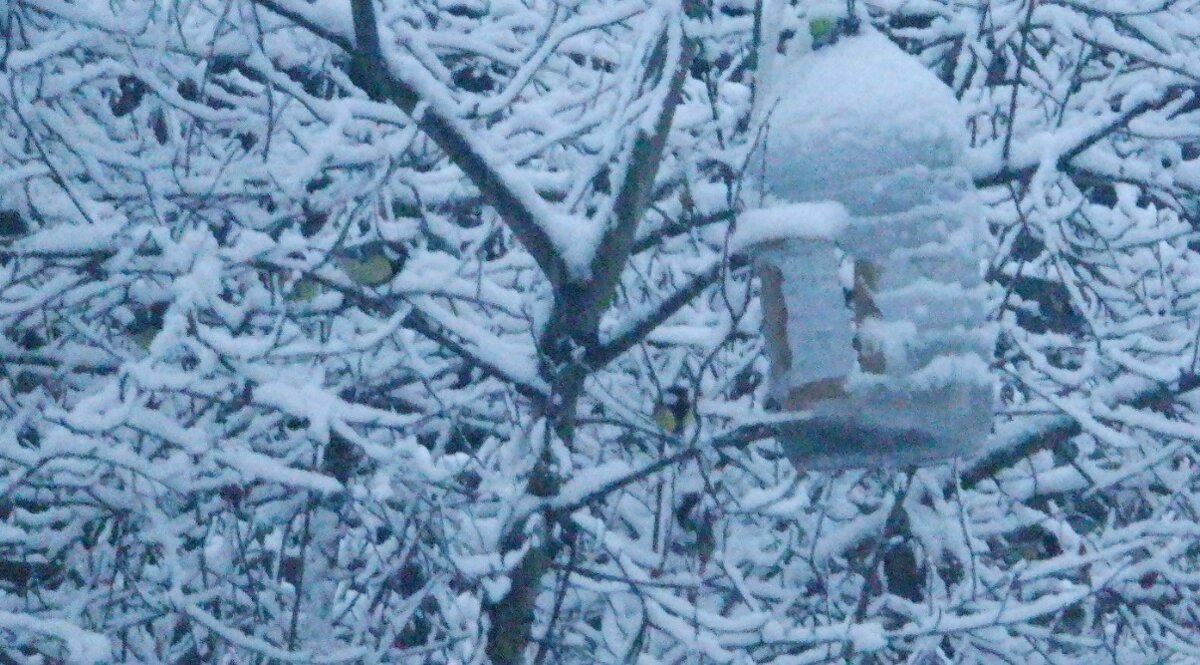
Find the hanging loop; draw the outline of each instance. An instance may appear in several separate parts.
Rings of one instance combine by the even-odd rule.
[[[842,20],[842,32],[847,35],[857,35],[860,27],[860,22],[856,15],[856,5],[855,0],[847,0],[847,14],[846,18]]]

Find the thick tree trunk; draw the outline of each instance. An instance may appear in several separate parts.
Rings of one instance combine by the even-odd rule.
[[[536,600],[541,588],[542,579],[552,563],[557,549],[550,539],[550,526],[543,522],[538,528],[537,538],[540,542],[532,546],[509,576],[511,585],[509,593],[487,611],[490,620],[486,653],[495,665],[514,665],[522,662],[522,657],[530,639],[535,617]]]

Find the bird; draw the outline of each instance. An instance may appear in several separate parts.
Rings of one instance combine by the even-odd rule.
[[[677,435],[683,433],[695,420],[694,407],[687,388],[680,386],[669,387],[666,392],[656,404],[654,410],[654,419],[660,428],[669,433]]]
[[[403,256],[394,260],[389,250],[396,251],[386,243],[381,241],[374,241],[343,249],[334,255],[338,264],[355,283],[363,286],[374,287],[384,285],[393,278],[402,262]]]
[[[136,310],[129,330],[135,343],[144,350],[149,351],[151,345],[159,333],[163,330],[165,315],[169,303],[158,302]]]
[[[388,284],[405,264],[408,254],[406,249],[398,243],[375,240],[349,247],[341,247],[334,250],[333,259],[351,281],[360,286],[371,288],[379,287]],[[314,299],[323,292],[320,280],[307,276],[302,276],[294,282],[286,298],[289,302],[306,302]]]

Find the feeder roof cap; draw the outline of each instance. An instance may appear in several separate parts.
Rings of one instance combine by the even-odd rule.
[[[739,215],[735,231],[730,242],[730,251],[736,254],[765,243],[793,239],[833,242],[851,222],[849,212],[842,204],[834,201],[820,201],[788,204],[746,211]]]

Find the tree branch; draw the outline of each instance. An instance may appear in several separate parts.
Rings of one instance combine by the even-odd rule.
[[[467,362],[477,367],[486,374],[510,385],[520,394],[538,405],[545,403],[548,391],[545,385],[518,376],[472,351],[468,344],[459,342],[430,316],[408,297],[400,296],[410,301],[412,308],[400,325],[416,332],[436,344],[454,353]],[[394,315],[397,310],[395,299],[378,297],[359,288],[348,287],[343,284],[322,277],[308,271],[304,277],[341,294],[346,301],[364,309],[379,311],[388,316]],[[262,270],[282,274],[291,269],[268,261],[256,261],[250,265]]]
[[[676,109],[682,99],[682,91],[696,47],[692,40],[680,38],[679,56],[667,87],[651,134],[639,129],[634,142],[621,186],[615,197],[613,226],[602,238],[592,264],[592,297],[597,306],[609,300],[635,243],[636,232],[648,206]],[[663,34],[651,55],[649,63],[652,77],[661,77],[666,69],[672,41],[669,27]]]
[[[689,216],[684,219],[666,223],[661,227],[637,238],[634,243],[630,253],[637,254],[652,248],[665,240],[683,235],[694,229],[722,222],[732,222],[735,218],[737,213],[731,209],[706,214]]]
[[[471,139],[469,129],[453,117],[446,101],[433,87],[401,79],[389,66],[380,43],[376,16],[372,0],[351,0],[356,47],[350,54],[355,58],[350,78],[376,101],[389,101],[413,118],[416,124],[470,180],[505,222],[554,285],[570,279],[568,267],[539,221],[535,208],[545,203],[530,187],[522,185],[504,174],[496,159]]]
[[[289,20],[315,35],[332,43],[347,52],[353,52],[353,44],[347,37],[323,26],[298,11],[285,7],[275,0],[253,0],[253,2],[278,15]]]
[[[696,275],[686,284],[659,303],[653,310],[632,321],[626,322],[618,333],[608,340],[593,347],[585,356],[586,363],[593,369],[603,367],[640,342],[655,328],[664,322],[701,293],[720,279],[727,269],[731,271],[738,270],[748,265],[743,257],[731,257],[727,266],[724,260],[719,260],[706,270]]]
[[[698,457],[702,450],[721,450],[731,448],[743,448],[756,442],[784,435],[791,423],[785,419],[745,423],[715,436],[703,447],[688,447],[648,464],[568,502],[545,501],[554,515],[564,517],[587,504],[669,467]],[[969,461],[966,467],[956,479],[964,489],[970,489],[1037,452],[1062,447],[1073,437],[1083,433],[1080,425],[1065,415],[1053,419],[1037,430],[1023,434],[1014,442]],[[1182,377],[1177,387],[1161,386],[1141,393],[1129,403],[1135,408],[1151,408],[1174,399],[1200,387],[1200,374]]]
[[[969,489],[990,478],[999,472],[1014,465],[1023,459],[1039,451],[1059,449],[1083,431],[1078,422],[1066,416],[1061,416],[1034,432],[1025,434],[1011,444],[987,453],[970,461],[960,475],[962,487]],[[1200,375],[1189,375],[1181,378],[1176,387],[1160,386],[1140,393],[1129,402],[1130,406],[1141,409],[1152,408],[1175,399],[1190,391],[1200,388]]]
[[[540,342],[550,363],[546,371],[561,371],[565,362],[578,366],[568,370],[579,374],[587,365],[573,361],[576,347],[584,349],[586,354],[592,354],[597,347],[596,334],[600,320],[611,299],[633,248],[637,229],[649,203],[676,108],[682,99],[682,90],[695,48],[692,40],[679,35],[678,57],[660,104],[651,134],[641,127],[636,130],[621,186],[615,196],[612,225],[603,235],[590,264],[590,280],[586,282],[569,281],[559,285],[555,292],[554,312]],[[649,57],[647,80],[663,76],[669,65],[668,59],[672,52],[672,27],[667,25]]]
[[[637,128],[621,187],[615,197],[612,227],[606,230],[591,261],[590,279],[583,280],[561,273],[562,279],[554,280],[555,296],[550,322],[539,341],[544,360],[541,370],[556,399],[545,414],[567,446],[571,446],[577,398],[590,367],[577,356],[578,349],[587,353],[595,349],[598,324],[630,255],[639,223],[646,210],[682,91],[694,45],[679,33],[679,56],[650,133]],[[488,655],[498,665],[520,664],[532,631],[535,605],[541,582],[562,545],[551,541],[548,516],[533,535],[523,535],[513,528],[514,542],[504,548],[511,552],[522,540],[530,546],[510,575],[510,592],[489,608]],[[530,493],[545,499],[556,494],[560,480],[545,449],[530,479]],[[647,80],[662,76],[669,66],[673,32],[681,28],[668,24],[651,55]]]
[[[1159,109],[1177,97],[1177,95],[1168,94],[1160,99],[1144,101],[1117,115],[1079,138],[1072,147],[1063,152],[1056,160],[1056,168],[1061,171],[1067,170],[1074,159],[1116,131],[1126,126],[1133,120],[1144,113]],[[1004,185],[1015,180],[1023,180],[1032,176],[1040,167],[1040,156],[1033,156],[1016,164],[1005,158],[1000,167],[990,172],[975,175],[975,183],[977,187],[982,188]]]

